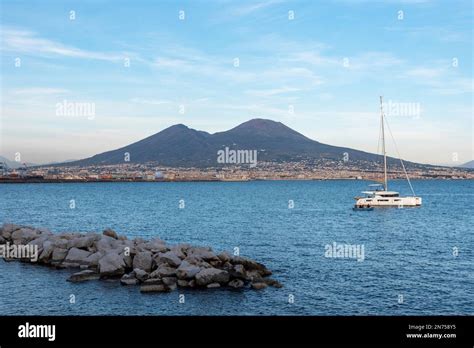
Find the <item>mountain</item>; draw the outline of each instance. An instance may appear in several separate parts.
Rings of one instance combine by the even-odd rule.
[[[22,167],[23,167],[23,162],[20,162],[12,161],[7,158],[3,156],[0,156],[0,162],[2,162],[6,164],[8,168],[16,169]],[[26,165],[29,167],[36,166],[36,164],[32,163],[26,162]]]
[[[474,160],[470,161],[459,166],[457,167],[464,168],[474,169]]]
[[[372,162],[381,160],[381,156],[349,148],[327,145],[308,138],[294,130],[279,122],[263,119],[253,119],[227,131],[212,134],[192,129],[182,124],[174,125],[144,139],[118,149],[98,154],[92,157],[67,163],[68,166],[81,166],[115,164],[124,163],[125,154],[130,153],[130,163],[137,163],[156,162],[161,165],[175,167],[217,167],[217,152],[228,147],[229,149],[258,150],[258,161],[279,162],[286,162],[327,160],[342,161],[343,155],[347,152],[351,161],[359,161]],[[389,157],[389,163],[398,165],[399,161]]]

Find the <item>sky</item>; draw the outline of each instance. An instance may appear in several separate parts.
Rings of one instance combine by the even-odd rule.
[[[389,0],[385,1],[351,0],[266,0],[244,1],[214,0],[175,1],[105,1],[1,0],[0,11],[1,94],[0,154],[10,159],[20,156],[21,162],[42,163],[83,158],[127,145],[178,123],[212,133],[230,129],[252,118],[263,118],[279,121],[312,139],[329,144],[376,152],[379,132],[379,96],[383,96],[386,117],[403,159],[424,163],[458,165],[473,159],[473,6],[471,0]],[[387,154],[396,156],[395,145],[387,139]]]

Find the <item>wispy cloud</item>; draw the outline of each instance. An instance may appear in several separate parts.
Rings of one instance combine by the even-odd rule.
[[[283,87],[281,88],[270,89],[260,90],[248,90],[244,93],[246,93],[253,96],[262,97],[266,97],[273,96],[281,94],[286,94],[288,93],[301,91],[301,89],[300,88],[288,87]]]
[[[236,16],[242,16],[247,15],[266,8],[285,2],[285,0],[269,0],[265,1],[259,1],[248,4],[242,5],[240,7],[236,7],[231,10],[232,14]]]
[[[168,100],[152,99],[134,98],[133,99],[132,97],[131,102],[140,104],[155,105],[159,105],[168,104],[172,102]]]
[[[121,54],[98,52],[80,49],[72,46],[65,45],[59,42],[40,37],[34,32],[28,30],[7,28],[2,27],[0,30],[1,31],[2,41],[1,50],[5,51],[50,57],[65,57],[91,59],[97,60],[114,61],[123,60],[126,55],[119,55]]]

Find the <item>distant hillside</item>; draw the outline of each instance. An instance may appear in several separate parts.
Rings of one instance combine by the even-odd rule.
[[[18,162],[10,160],[7,158],[3,156],[0,156],[0,162],[6,163],[6,164],[9,168],[16,169],[22,167],[23,167],[23,162]],[[37,165],[35,164],[27,162],[26,162],[26,165],[31,167]]]
[[[346,151],[351,161],[363,161],[372,162],[381,160],[381,156],[349,148],[328,145],[308,138],[279,122],[263,119],[252,119],[230,130],[213,134],[192,129],[182,124],[172,126],[144,139],[118,149],[98,154],[89,158],[67,163],[68,166],[81,166],[115,164],[124,163],[124,153],[130,153],[130,163],[137,163],[156,162],[163,166],[182,167],[210,167],[217,166],[217,151],[226,147],[233,149],[258,150],[258,161],[280,162],[313,161],[324,159],[328,160],[341,161]],[[389,163],[398,165],[399,161],[389,157]],[[417,165],[408,161],[407,165]]]
[[[473,160],[471,161],[470,161],[459,166],[457,167],[472,169],[474,169],[474,160]]]

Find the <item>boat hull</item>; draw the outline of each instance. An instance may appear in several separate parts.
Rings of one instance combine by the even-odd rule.
[[[421,197],[375,197],[373,198],[357,198],[355,205],[357,207],[396,207],[400,208],[405,207],[412,207],[421,206],[422,202]]]

